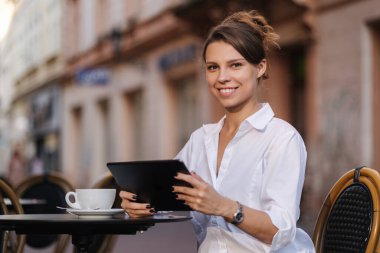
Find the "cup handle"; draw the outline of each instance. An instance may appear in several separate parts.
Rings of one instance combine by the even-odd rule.
[[[72,192],[67,192],[65,196],[66,203],[72,208],[77,209],[81,209],[81,208],[77,200],[77,196],[76,193],[71,191]],[[73,202],[70,200],[70,196],[73,196],[74,200],[74,202]]]

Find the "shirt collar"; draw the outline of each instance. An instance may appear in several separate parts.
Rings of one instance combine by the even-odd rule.
[[[219,133],[224,123],[226,116],[224,115],[217,123],[213,124],[205,124],[204,123],[203,128],[206,134],[208,134]]]
[[[268,103],[263,103],[262,105],[261,103],[261,108],[256,112],[250,116],[244,121],[246,121],[256,129],[260,131],[264,130],[265,128],[274,116],[274,113],[272,109]]]
[[[246,118],[244,122],[248,122],[251,126],[260,131],[264,130],[265,128],[274,116],[274,113],[269,103],[262,103],[260,109],[256,112],[247,118]],[[203,128],[206,134],[219,133],[223,125],[226,116],[225,115],[215,124],[207,124],[203,125]]]

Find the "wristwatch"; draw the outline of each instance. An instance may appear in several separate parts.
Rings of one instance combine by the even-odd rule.
[[[238,208],[235,213],[234,213],[232,222],[230,222],[234,225],[237,225],[241,223],[244,219],[243,207],[242,204],[237,201],[235,202],[238,204]]]

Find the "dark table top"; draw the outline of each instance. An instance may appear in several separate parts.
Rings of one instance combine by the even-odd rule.
[[[157,223],[165,223],[186,221],[191,219],[191,216],[181,215],[161,214],[143,218],[130,218],[124,214],[119,214],[112,217],[104,218],[85,218],[70,214],[26,214],[16,215],[0,215],[0,230],[4,231],[9,230],[15,231],[20,234],[60,234],[83,235],[108,234],[134,234],[139,231],[144,231]]]

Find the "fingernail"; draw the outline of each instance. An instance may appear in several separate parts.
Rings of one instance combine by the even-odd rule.
[[[151,206],[152,205],[148,204],[146,206],[147,209],[151,208]]]
[[[135,200],[137,200],[137,195],[135,194],[131,197]]]
[[[175,194],[176,199],[178,199],[178,194]]]
[[[151,213],[155,213],[155,209],[154,208],[150,209],[149,213],[150,212]]]

